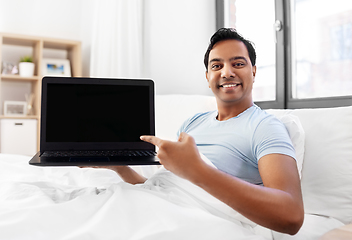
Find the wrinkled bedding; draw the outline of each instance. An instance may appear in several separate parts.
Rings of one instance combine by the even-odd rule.
[[[291,236],[271,231],[255,224],[193,184],[176,176],[162,167],[150,177],[146,183],[138,185],[131,185],[123,182],[115,172],[107,169],[101,169],[70,167],[35,167],[28,164],[30,157],[18,155],[0,154],[0,240],[28,239],[45,240],[50,239],[79,240],[93,239],[154,240],[193,239],[212,240],[216,239],[229,240],[245,239],[254,240],[303,240],[316,240],[324,233],[334,228],[344,226],[341,222],[333,218],[322,216],[306,214],[304,224],[297,235]]]
[[[71,167],[36,167],[28,165],[29,157],[14,155],[1,154],[0,161],[0,239],[125,239],[220,239],[224,240],[229,239],[268,239],[254,233],[255,224],[245,218],[201,189],[187,181],[176,176],[162,167],[145,184],[131,185],[122,181],[115,172],[107,169],[98,169]]]

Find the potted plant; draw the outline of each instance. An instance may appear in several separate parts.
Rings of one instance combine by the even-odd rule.
[[[24,56],[20,58],[19,68],[19,72],[20,76],[25,77],[30,77],[34,75],[34,65],[33,60],[31,56]]]

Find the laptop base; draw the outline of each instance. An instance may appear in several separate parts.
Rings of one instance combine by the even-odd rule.
[[[138,157],[86,157],[88,156],[80,157],[60,157],[59,159],[56,157],[40,157],[40,152],[38,152],[29,162],[30,165],[41,166],[112,166],[135,165],[160,165],[159,159],[155,156],[151,156],[147,158],[143,156],[143,159],[138,159]]]

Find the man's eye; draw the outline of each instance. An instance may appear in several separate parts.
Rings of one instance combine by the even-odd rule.
[[[232,64],[236,67],[241,67],[245,65],[244,63],[240,62]]]
[[[213,64],[211,68],[213,69],[217,69],[221,67],[220,66],[219,64],[215,64],[214,65]]]

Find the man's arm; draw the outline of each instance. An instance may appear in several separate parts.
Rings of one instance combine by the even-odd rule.
[[[118,174],[125,182],[133,184],[138,184],[143,183],[148,179],[143,176],[139,174],[130,167],[128,166],[116,166],[116,168],[114,169]]]
[[[300,190],[299,179],[293,173],[296,168],[294,159],[287,156],[276,154],[264,156],[259,162],[259,170],[263,180],[264,186],[255,185],[229,175],[218,170],[207,166],[202,166],[197,174],[191,176],[191,181],[251,220],[261,225],[277,231],[292,234],[297,233],[303,222],[304,213],[302,199]]]
[[[292,234],[297,233],[303,222],[304,215],[299,176],[297,170],[295,160],[289,156],[277,154],[266,155],[260,159],[258,165],[264,186],[260,186],[252,184],[227,174],[206,164],[201,158],[199,154],[193,138],[187,134],[181,133],[180,137],[178,142],[165,141],[155,137],[149,136],[142,137],[142,139],[159,147],[158,157],[165,168],[199,186],[215,197],[222,201],[246,217],[261,225],[277,231]]]
[[[131,184],[136,184],[143,183],[148,179],[146,178],[135,171],[130,167],[128,166],[97,166],[93,168],[106,168],[115,171],[122,179],[124,181]]]

